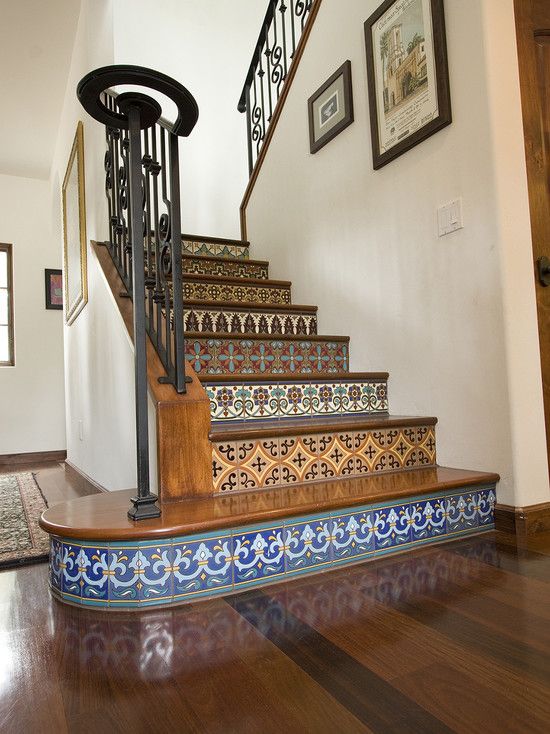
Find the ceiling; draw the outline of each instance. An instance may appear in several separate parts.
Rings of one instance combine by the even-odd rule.
[[[0,170],[0,174],[46,179],[49,175],[65,91],[80,8],[80,0],[0,0]]]

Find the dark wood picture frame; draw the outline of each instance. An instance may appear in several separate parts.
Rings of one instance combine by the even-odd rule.
[[[6,243],[0,243],[0,251],[5,252],[7,259],[7,276],[8,310],[8,348],[9,356],[8,360],[0,362],[0,366],[5,367],[15,366],[15,345],[14,322],[14,308],[13,263],[13,245]]]
[[[310,152],[314,154],[354,121],[353,106],[353,101],[351,77],[351,62],[347,60],[324,82],[308,100],[309,129],[310,143]],[[322,135],[316,136],[315,116],[316,112],[319,108],[314,105],[329,88],[334,85],[340,77],[342,76],[344,117],[331,127]]]
[[[388,149],[383,151],[380,145],[379,112],[378,104],[379,96],[377,87],[372,27],[400,0],[385,0],[364,24],[366,48],[367,74],[372,142],[373,166],[375,170],[380,168],[420,143],[452,122],[452,118],[448,64],[443,0],[428,0],[431,11],[431,27],[433,43],[433,58],[438,114]]]
[[[52,276],[58,276],[62,279],[62,269],[45,269],[45,308],[49,310],[63,310],[63,304],[54,304],[51,299],[52,291],[51,280]]]

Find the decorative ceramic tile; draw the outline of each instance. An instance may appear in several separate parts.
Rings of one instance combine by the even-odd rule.
[[[112,606],[125,606],[138,604],[140,595],[140,577],[143,572],[143,558],[138,546],[133,546],[129,544],[111,543],[109,550],[109,558],[107,568],[109,583],[109,601]]]
[[[223,493],[238,490],[238,481],[239,477],[236,442],[222,442],[213,444],[213,477],[214,491]]]
[[[323,434],[318,437],[319,449],[319,479],[323,480],[335,477],[343,477],[354,476],[355,472],[354,441],[354,433],[350,431],[341,433]]]
[[[239,490],[276,486],[280,484],[279,438],[268,438],[247,442],[237,442],[237,453],[239,484]]]
[[[387,397],[383,401],[357,402],[354,410],[347,411],[342,396],[348,396],[351,387],[355,388],[358,395],[364,394],[367,388],[375,392],[376,388],[383,385],[385,395],[385,381],[364,383],[360,382],[350,383],[343,378],[328,383],[316,380],[295,382],[280,382],[266,383],[248,382],[244,376],[244,381],[238,386],[213,379],[205,385],[211,404],[212,421],[249,420],[271,418],[306,417],[327,415],[362,414],[369,415],[387,413]],[[330,400],[330,409],[327,408],[329,392],[337,398]]]
[[[63,542],[52,535],[50,545],[49,572],[50,585],[54,588],[60,591],[62,590],[62,578],[63,570],[62,566],[63,560]]]
[[[479,524],[478,503],[478,499],[474,491],[453,495],[447,498],[446,505],[447,533],[455,533],[455,532],[475,529]]]
[[[216,339],[201,338],[189,339],[186,343],[186,357],[191,363],[195,371],[211,374],[292,373],[306,374],[311,372],[332,373],[345,373],[348,368],[348,344],[344,342],[315,342],[298,340],[256,339],[239,339],[227,337]]]
[[[422,500],[412,506],[411,519],[412,541],[435,537],[445,534],[446,528],[445,498],[442,496],[426,500]]]
[[[256,312],[240,310],[222,310],[195,305],[186,309],[184,313],[185,328],[187,332],[207,332],[241,334],[262,334],[294,336],[308,336],[317,334],[317,317],[313,314],[281,314],[266,312]]]
[[[234,384],[216,385],[204,385],[207,394],[210,402],[211,417],[213,421],[232,420],[243,420],[245,416],[243,388],[240,384]]]
[[[251,585],[263,585],[298,574],[311,572],[417,546],[439,540],[490,530],[494,527],[495,486],[491,485],[408,498],[405,502],[342,508],[319,516],[301,516],[274,523],[241,527],[187,537],[176,537],[157,542],[112,543],[108,546],[51,538],[51,557],[50,585],[53,594],[73,603],[128,609],[188,601],[198,596],[211,596]],[[393,583],[391,574],[399,574],[405,561],[388,570],[389,578],[382,577],[381,583],[362,592],[363,597],[384,602],[405,588],[399,578]],[[243,461],[254,460],[254,446],[240,454]],[[237,448],[228,446],[226,454],[237,452]],[[437,583],[436,573],[430,575],[430,582]],[[458,555],[457,565],[463,561]]]
[[[330,527],[331,521],[328,515],[315,518],[309,518],[305,521],[299,522],[285,522],[284,533],[284,539],[286,572],[288,575],[307,569],[317,568],[330,564],[333,559],[333,550],[331,539]]]
[[[318,446],[318,437],[310,435],[292,437],[287,436],[279,438],[281,484],[296,484],[316,481],[319,477]]]
[[[105,602],[108,598],[109,593],[108,556],[109,551],[107,545],[101,546],[83,546],[80,559],[81,569],[82,601],[92,603],[100,601]]]
[[[412,539],[412,532],[411,530],[413,510],[411,504],[403,504],[377,508],[372,510],[372,518],[370,522],[374,536],[375,548],[376,551],[386,550],[406,543],[410,543]]]
[[[198,240],[182,240],[182,251],[184,255],[196,255],[216,257],[224,257],[231,259],[246,260],[249,256],[249,246],[238,243],[220,243],[202,242]]]
[[[232,588],[233,542],[230,533],[222,533],[218,535],[207,535],[202,539],[198,538],[173,544],[174,551],[173,566],[173,595],[174,601],[202,594],[214,594]]]
[[[60,566],[62,570],[61,591],[68,596],[80,599],[81,595],[81,556],[83,552],[81,547],[78,543],[64,542],[62,560]]]
[[[493,487],[487,487],[476,494],[476,508],[478,516],[478,522],[479,526],[490,525],[494,523],[494,510],[496,502],[496,495]]]
[[[245,528],[241,531],[233,532],[234,580],[235,587],[253,583],[258,581],[283,575],[285,570],[284,563],[283,532],[283,524],[273,526],[261,526],[253,528]]]
[[[159,541],[155,543],[145,543],[140,545],[142,571],[138,584],[139,598],[141,603],[145,605],[158,603],[158,599],[167,600],[173,596],[173,574],[175,553],[172,547],[172,543],[165,543]]]
[[[334,562],[344,562],[350,559],[357,559],[372,554],[374,550],[374,536],[372,530],[371,510],[358,510],[352,514],[345,514],[337,516],[331,519],[331,539],[333,547]]]
[[[435,462],[435,450],[428,453],[425,443],[436,437],[432,426],[414,434],[424,443],[415,447],[405,443],[404,428],[355,432],[334,432],[304,436],[285,436],[270,441],[278,440],[279,454],[266,455],[265,447],[267,439],[238,441],[233,444],[213,444],[213,472],[215,491],[231,491],[321,481],[334,478],[350,478],[364,475],[399,470],[413,466],[433,466]],[[241,465],[244,469],[238,474],[239,478],[235,483],[234,473]],[[240,459],[239,454],[250,455],[252,459]]]
[[[206,257],[193,257],[185,256],[183,260],[183,269],[184,273],[222,276],[237,278],[268,279],[268,265],[265,263],[260,263],[251,261],[226,258],[224,262]]]
[[[279,414],[280,391],[276,384],[242,384],[239,388],[239,394],[243,407],[243,419],[248,420],[256,419],[277,418]]]
[[[290,304],[291,300],[290,286],[258,285],[248,285],[244,279],[242,284],[218,282],[209,282],[205,280],[190,281],[190,279],[184,280],[183,289],[184,299],[188,300],[233,302],[244,303],[257,303],[273,305]]]

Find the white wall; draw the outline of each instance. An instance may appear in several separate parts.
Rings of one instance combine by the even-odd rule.
[[[86,114],[75,96],[77,83],[89,70],[113,62],[112,0],[83,0],[77,30],[51,174],[51,217],[58,248],[62,249],[62,225],[61,188],[78,120],[84,123],[85,172],[88,249],[87,253],[89,301],[75,321],[64,329],[66,377],[65,386],[68,461],[107,489],[120,489],[135,486],[135,456],[132,346],[102,273],[88,241],[107,239],[107,210],[104,192],[104,173],[102,165],[105,148],[104,128]],[[79,424],[82,420],[83,440],[80,439]]]
[[[390,370],[390,405],[393,413],[438,415],[438,458],[440,464],[501,472],[499,502],[522,505],[548,501],[549,497],[523,143],[512,0],[466,0],[445,2],[453,116],[453,124],[375,173],[372,167],[363,23],[379,4],[379,0],[347,0],[344,11],[338,0],[324,0],[247,211],[248,235],[253,244],[253,256],[270,258],[273,278],[292,278],[294,302],[319,304],[320,330],[329,334],[350,334],[352,370]],[[307,99],[348,57],[352,63],[355,122],[315,155],[309,155]],[[458,196],[463,197],[465,228],[440,240],[437,235],[436,207]]]
[[[45,290],[44,269],[61,267],[61,251],[51,233],[48,182],[36,179],[0,175],[0,242],[13,244],[15,353],[15,367],[0,367],[0,454],[63,450],[65,445],[63,366],[63,315],[60,310],[45,310]]]
[[[115,62],[146,66],[170,75],[189,89],[196,99],[200,110],[198,122],[190,137],[181,141],[182,161],[182,227],[185,232],[230,238],[239,236],[238,210],[247,181],[246,124],[245,116],[237,111],[237,104],[268,2],[256,0],[166,0],[157,4],[147,0],[117,0],[114,4]]]

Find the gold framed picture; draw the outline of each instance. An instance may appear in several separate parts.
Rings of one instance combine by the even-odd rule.
[[[87,279],[87,253],[86,228],[84,153],[83,123],[79,120],[62,186],[64,265],[65,315],[67,324],[72,324],[87,302],[88,298]]]

